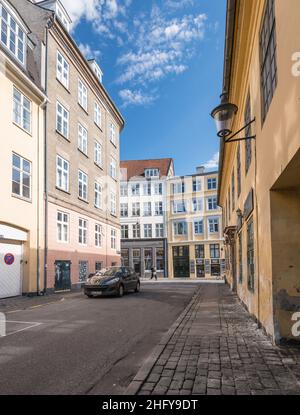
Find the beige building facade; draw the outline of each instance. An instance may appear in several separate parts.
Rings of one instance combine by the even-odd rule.
[[[255,135],[257,139],[225,144],[221,142],[220,161],[219,204],[223,207],[227,265],[226,278],[251,313],[275,341],[291,340],[300,341],[295,329],[300,306],[300,130],[299,122],[300,114],[299,100],[300,90],[299,64],[300,4],[298,0],[263,0],[251,1],[229,0],[227,6],[227,25],[223,92],[228,93],[229,101],[239,107],[231,131],[237,131],[250,121],[255,120],[241,135]]]
[[[0,298],[10,297],[25,294],[39,293],[43,288],[44,240],[43,236],[44,210],[43,198],[44,162],[44,109],[47,99],[41,88],[39,68],[34,61],[32,51],[32,38],[28,27],[18,12],[9,1],[0,0],[0,25],[2,29],[0,44],[0,122],[1,128],[0,139],[1,143],[0,184],[1,201],[0,206]],[[9,42],[14,33],[18,33],[14,43]]]
[[[217,205],[218,172],[205,172],[203,167],[199,167],[194,175],[179,177],[175,177],[168,180],[168,200],[167,204],[168,242],[168,275],[171,279],[175,278],[208,279],[222,278],[224,271],[224,253],[222,233],[222,211]]]

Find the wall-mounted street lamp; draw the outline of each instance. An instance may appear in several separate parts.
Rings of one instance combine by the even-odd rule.
[[[212,118],[215,120],[217,128],[217,136],[224,140],[224,143],[229,143],[239,141],[243,141],[256,138],[256,136],[251,136],[239,138],[235,138],[243,131],[247,129],[255,120],[255,118],[235,133],[232,132],[232,126],[234,118],[238,111],[238,107],[234,104],[228,102],[228,93],[223,93],[220,98],[221,98],[221,104],[214,109],[211,114]]]

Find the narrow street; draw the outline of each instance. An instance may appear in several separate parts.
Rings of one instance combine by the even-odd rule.
[[[189,302],[199,285],[191,283],[161,283],[157,284],[147,283],[142,285],[142,291],[138,294],[128,294],[121,298],[103,298],[87,299],[82,293],[67,294],[64,300],[51,304],[7,314],[7,337],[0,338],[0,394],[119,394],[123,393],[157,343]]]

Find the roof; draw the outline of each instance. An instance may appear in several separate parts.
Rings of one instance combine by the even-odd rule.
[[[145,169],[157,168],[160,172],[160,177],[168,176],[169,170],[173,162],[173,158],[165,158],[161,159],[155,159],[139,160],[135,160],[121,161],[120,163],[122,174],[122,180],[129,180],[134,177],[145,177]]]

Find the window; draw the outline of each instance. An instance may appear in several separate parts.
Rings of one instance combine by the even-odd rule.
[[[237,191],[238,197],[240,196],[241,192],[241,158],[240,149],[240,145],[238,145],[237,154]]]
[[[173,201],[173,213],[175,214],[180,213],[184,213],[186,212],[186,208],[185,203],[183,200],[178,200],[180,201]]]
[[[185,186],[184,182],[180,182],[178,183],[174,183],[172,184],[173,194],[184,193],[185,191]]]
[[[102,146],[99,142],[95,140],[94,145],[94,161],[96,165],[101,167],[102,165]]]
[[[111,249],[114,249],[115,251],[116,247],[116,231],[115,229],[111,229]]]
[[[57,101],[56,121],[56,130],[67,139],[69,136],[69,112],[58,102]]]
[[[159,271],[164,271],[164,250],[161,248],[156,248],[156,270]]]
[[[88,193],[88,189],[87,185],[88,179],[86,174],[80,170],[79,169],[78,176],[78,190],[79,198],[80,198],[86,201],[88,196],[87,193]]]
[[[156,234],[156,238],[163,238],[164,236],[164,224],[156,224],[155,226]]]
[[[209,211],[213,210],[217,210],[217,197],[213,196],[215,197],[209,197],[207,200],[207,208]]]
[[[1,42],[15,57],[22,65],[25,65],[26,47],[26,37],[25,33],[3,6],[0,3],[0,14],[1,36]]]
[[[117,214],[117,209],[116,194],[115,192],[111,192],[110,195],[110,211],[111,215],[116,216]]]
[[[99,261],[95,262],[95,272],[101,271],[101,270],[103,266],[102,262],[97,262]]]
[[[121,184],[120,187],[120,195],[124,197],[128,196],[128,187],[127,183],[125,184]]]
[[[196,259],[204,259],[205,257],[205,248],[203,244],[201,245],[196,245],[195,248],[195,255]]]
[[[209,224],[209,233],[218,233],[219,231],[219,219],[217,218],[211,218],[208,220]]]
[[[112,122],[110,125],[110,140],[115,146],[116,144],[116,128],[114,124]]]
[[[235,208],[235,176],[234,171],[232,172],[231,183],[232,199],[232,209],[234,212]]]
[[[87,220],[81,219],[80,217],[79,222],[79,244],[83,245],[87,245]]]
[[[63,9],[62,9],[58,3],[57,2],[56,8],[56,12],[57,16],[62,24],[69,33],[70,25],[70,24],[67,18],[66,14]]]
[[[13,94],[13,122],[22,128],[26,131],[30,133],[31,131],[31,101],[15,88],[14,87]]]
[[[69,89],[69,65],[63,56],[58,50],[57,53],[57,66],[56,71],[57,69],[56,75],[59,82],[67,89]]]
[[[210,244],[210,258],[214,259],[219,258],[220,258],[220,248],[219,244]]]
[[[193,212],[198,212],[203,210],[203,200],[200,198],[196,198],[192,200],[193,204]]]
[[[133,234],[133,238],[139,238],[141,237],[140,230],[140,225],[138,224],[134,224],[132,228]]]
[[[208,190],[213,190],[217,189],[217,179],[215,178],[208,178],[207,182],[207,186]]]
[[[194,223],[194,233],[195,235],[199,235],[203,234],[203,220],[201,219],[202,220],[198,219],[200,220],[195,220]]]
[[[154,187],[155,195],[162,195],[163,193],[163,184],[161,183],[155,183]]]
[[[56,187],[63,191],[68,192],[69,190],[69,162],[59,156],[57,156],[56,165]]]
[[[124,239],[128,239],[129,237],[129,226],[127,225],[121,225],[121,238]]]
[[[145,177],[150,178],[155,177],[159,177],[159,171],[160,173],[159,169],[155,168],[153,169],[145,169]]]
[[[163,216],[163,202],[155,202],[155,216]]]
[[[228,223],[231,217],[231,195],[230,188],[229,186],[228,193]]]
[[[275,4],[274,0],[267,0],[265,14],[263,20],[263,24],[260,36],[260,51],[261,73],[262,102],[262,118],[265,119],[273,97],[277,84],[277,72],[276,43]]]
[[[239,268],[239,273],[238,280],[239,278],[239,283],[242,283],[243,281],[243,252],[242,237],[242,233],[241,231],[238,237],[239,248],[238,251],[239,265],[238,270]]]
[[[95,246],[97,247],[101,247],[102,243],[102,226],[99,224],[95,224]]]
[[[133,196],[141,195],[140,194],[140,184],[132,184],[131,187],[131,192]]]
[[[116,160],[112,157],[111,156],[110,163],[110,176],[114,179],[116,180],[117,176]]]
[[[95,198],[94,203],[96,208],[101,209],[102,207],[102,186],[99,182],[95,181],[94,186],[94,194]]]
[[[12,168],[12,194],[23,197],[27,199],[31,199],[31,162],[13,153],[12,160],[13,167]]]
[[[254,291],[254,279],[255,275],[254,274],[255,270],[254,257],[254,229],[253,218],[251,218],[248,223],[247,226],[247,257],[248,279],[248,287],[250,291]]]
[[[152,238],[152,224],[144,224],[144,238]]]
[[[252,158],[252,144],[251,139],[249,139],[245,141],[245,165],[246,175],[248,171],[251,164]],[[248,96],[248,97],[245,110],[244,119],[245,124],[248,124],[251,120],[251,111],[250,96]],[[250,124],[246,129],[245,132],[245,136],[247,137],[252,135],[252,129]]]
[[[129,267],[129,249],[122,249],[121,252],[122,266],[126,266]]]
[[[78,146],[79,150],[85,154],[87,154],[88,141],[88,137],[87,130],[80,124],[78,124]]]
[[[146,183],[145,185],[144,183],[143,189],[143,193],[146,197],[146,195],[151,195],[151,183]]]
[[[97,126],[101,128],[102,126],[102,114],[100,105],[96,102],[94,104],[94,121]]]
[[[144,251],[144,255],[145,271],[151,271],[151,269],[153,265],[153,253],[151,248],[145,248]]]
[[[132,205],[132,216],[140,216],[140,203],[138,202],[134,202]]]
[[[68,243],[69,237],[69,215],[66,213],[58,211],[57,214],[57,238],[59,242],[61,242]]]
[[[85,282],[88,276],[88,261],[79,261],[79,282]]]
[[[181,222],[174,222],[173,225],[174,232],[175,236],[186,235],[187,235],[187,222],[183,221]]]
[[[193,192],[201,191],[202,187],[201,184],[201,180],[197,179],[194,179],[193,182]]]
[[[146,216],[150,216],[152,215],[152,211],[151,202],[145,202],[144,205],[144,214],[142,215]]]
[[[128,203],[121,203],[120,206],[120,213],[121,217],[128,217]]]
[[[86,87],[81,80],[78,80],[78,102],[82,108],[86,111],[87,111],[87,89]]]

